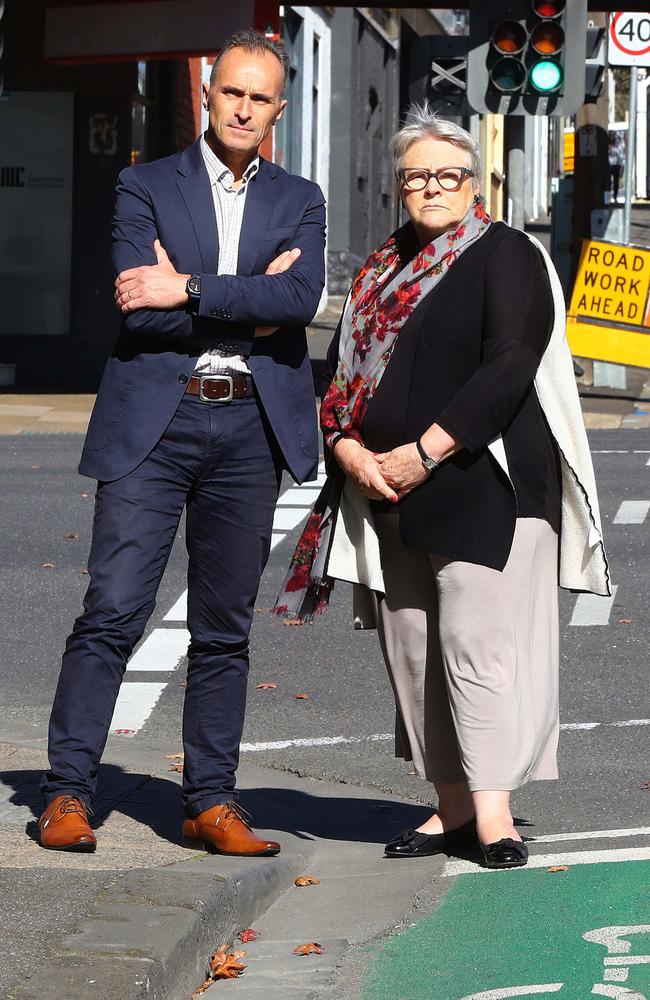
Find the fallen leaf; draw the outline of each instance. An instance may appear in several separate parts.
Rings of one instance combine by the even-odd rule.
[[[36,464],[35,464],[30,467],[34,470],[37,470],[41,468],[41,466]]]
[[[256,940],[260,936],[260,932],[254,929],[250,928],[246,928],[238,933],[238,936],[242,943],[248,943]]]
[[[296,955],[323,954],[324,950],[322,946],[315,942],[302,944],[293,949],[293,953]]]
[[[56,568],[56,564],[50,562],[46,562],[42,564],[41,563],[41,568],[51,569]]]
[[[259,689],[264,690],[277,689],[277,684],[272,682],[262,682],[258,684],[257,683],[256,688]]]
[[[309,695],[310,694],[302,692],[304,693],[299,693],[295,695],[295,699],[304,700],[305,700],[309,699]]]
[[[90,494],[86,492],[83,492],[79,495],[83,498],[87,498],[91,495]]]
[[[303,625],[308,623],[306,623],[296,619],[283,619],[283,625],[290,627],[295,627]]]
[[[81,575],[90,575],[89,570],[87,569],[82,569],[81,573],[83,574]]]
[[[78,532],[72,532],[68,533],[67,538],[70,539],[74,540],[79,539],[80,535]]]
[[[546,870],[550,873],[563,872],[569,871],[569,866],[565,865],[559,865],[555,866],[551,866]]]
[[[634,620],[629,618],[620,618],[622,619],[618,619],[618,623],[623,624],[630,624],[634,623]]]
[[[642,783],[641,788],[645,790],[650,790],[650,780],[647,780]]]
[[[174,772],[183,773],[184,766],[183,763],[175,763],[170,766],[169,770]]]
[[[179,753],[166,754],[164,759],[173,760],[184,760],[184,752],[177,752]]]
[[[303,875],[296,878],[294,884],[298,887],[308,886],[313,885],[319,885],[321,880],[316,877],[309,875]]]
[[[209,962],[209,972],[213,980],[237,978],[244,970],[247,966],[239,961],[242,957],[246,955],[246,951],[241,950],[237,950],[231,953],[227,949],[227,945],[223,944],[218,951],[214,953]]]
[[[135,729],[123,728],[119,728],[112,731],[114,734],[123,735],[132,735],[135,733]]]

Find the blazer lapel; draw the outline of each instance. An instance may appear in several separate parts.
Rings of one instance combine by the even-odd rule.
[[[237,273],[241,276],[251,276],[261,243],[267,230],[274,206],[274,196],[273,185],[277,172],[275,165],[261,158],[258,172],[249,182],[240,237]]]
[[[217,273],[219,248],[213,197],[210,183],[201,152],[199,139],[183,152],[178,170],[177,184],[184,200],[191,219],[198,244],[203,265],[204,273]]]

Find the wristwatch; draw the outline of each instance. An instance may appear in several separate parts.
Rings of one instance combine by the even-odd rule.
[[[186,282],[186,294],[188,295],[187,310],[191,315],[198,315],[201,297],[201,277],[197,274],[192,274]]]
[[[439,467],[440,463],[428,455],[424,449],[419,438],[416,442],[416,446],[423,465],[426,470],[430,472],[434,471]]]

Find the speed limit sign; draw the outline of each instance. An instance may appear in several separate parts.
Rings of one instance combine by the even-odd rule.
[[[615,66],[650,67],[650,12],[639,13],[620,11],[611,15],[610,26],[609,64]]]

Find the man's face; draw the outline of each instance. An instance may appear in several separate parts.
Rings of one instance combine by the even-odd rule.
[[[209,130],[220,145],[227,151],[237,154],[254,154],[282,114],[286,101],[281,98],[283,78],[282,66],[277,58],[270,52],[253,53],[241,48],[234,48],[227,52],[218,65],[212,85],[204,85],[204,99],[209,115]]]

